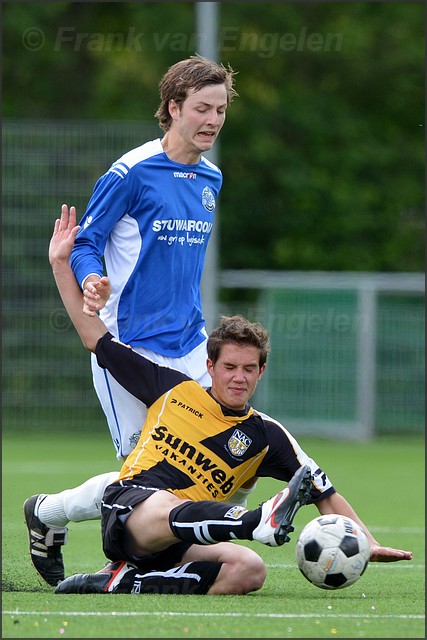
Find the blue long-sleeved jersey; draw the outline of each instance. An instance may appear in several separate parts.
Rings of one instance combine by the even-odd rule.
[[[165,356],[183,357],[206,338],[203,330],[205,323],[201,309],[200,286],[207,246],[212,230],[216,200],[222,184],[222,175],[220,169],[203,157],[197,165],[184,165],[171,161],[162,149],[161,140],[157,139],[130,151],[113,164],[97,182],[85,213],[80,223],[82,227],[77,236],[71,256],[71,266],[80,286],[89,274],[104,275],[103,256],[106,270],[112,284],[112,294],[100,315],[109,330],[122,341],[133,346],[143,346]]]

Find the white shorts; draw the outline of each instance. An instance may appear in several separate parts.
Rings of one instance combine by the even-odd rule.
[[[141,430],[146,418],[147,406],[123,388],[108,371],[97,365],[96,356],[92,353],[91,360],[94,387],[107,420],[111,435],[116,451],[116,455],[119,460],[126,457],[137,444]],[[154,362],[179,370],[198,382],[202,386],[206,388],[211,386],[211,379],[206,368],[207,353],[206,348],[206,340],[188,354],[180,358],[165,357],[142,347],[135,347],[134,350]]]

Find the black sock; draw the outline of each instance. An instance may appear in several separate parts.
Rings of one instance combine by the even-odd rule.
[[[197,544],[212,544],[233,539],[252,540],[252,532],[259,523],[261,515],[261,508],[249,511],[240,506],[232,506],[212,501],[188,501],[172,509],[169,515],[169,525],[174,535],[181,540]]]
[[[223,563],[204,561],[198,562],[192,562],[164,571],[152,571],[145,573],[138,569],[133,569],[127,572],[112,593],[153,594],[183,594],[187,595],[194,594],[206,594],[214,582]]]

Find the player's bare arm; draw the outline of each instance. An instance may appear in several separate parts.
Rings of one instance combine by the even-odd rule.
[[[374,537],[366,526],[357,515],[354,510],[344,497],[337,492],[331,496],[320,501],[316,505],[320,513],[324,515],[335,513],[349,517],[362,526],[368,538],[370,546],[370,562],[393,562],[403,560],[412,560],[412,552],[382,546]]]
[[[107,331],[104,324],[96,314],[90,317],[82,312],[82,294],[70,266],[69,259],[79,227],[76,223],[76,207],[69,207],[64,204],[61,211],[61,218],[55,221],[54,229],[49,248],[49,259],[58,289],[65,307],[85,347],[91,351],[95,351],[97,342]]]

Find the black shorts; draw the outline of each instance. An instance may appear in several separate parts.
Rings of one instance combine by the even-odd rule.
[[[179,542],[172,545],[165,550],[141,557],[135,556],[129,548],[124,523],[134,507],[161,489],[138,484],[138,479],[117,482],[110,485],[105,490],[101,512],[101,520],[103,544],[103,549],[107,558],[113,561],[120,560],[128,560],[144,571],[149,571],[153,570],[164,571],[171,568],[180,563],[185,552],[191,547],[193,543]]]

